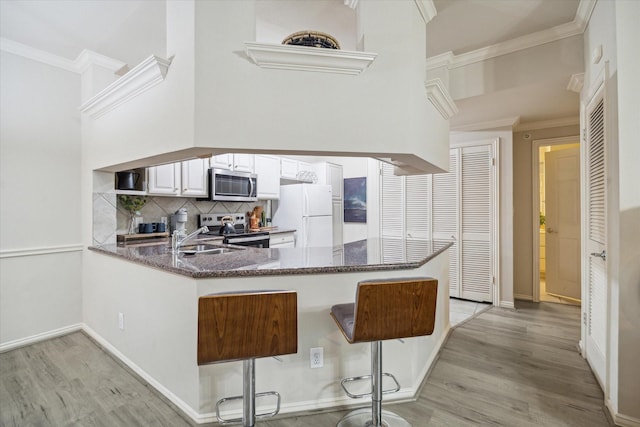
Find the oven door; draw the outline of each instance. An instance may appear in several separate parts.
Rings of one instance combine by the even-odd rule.
[[[223,243],[226,244],[242,246],[247,246],[259,248],[269,248],[269,242],[270,238],[268,233],[259,233],[261,234],[237,235],[226,235],[224,238]]]
[[[241,172],[212,168],[210,171],[210,199],[214,201],[245,201],[252,202],[257,200],[257,175],[247,172]]]

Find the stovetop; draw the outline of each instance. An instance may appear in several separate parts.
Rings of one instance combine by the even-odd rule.
[[[246,214],[244,213],[213,213],[209,214],[199,214],[199,227],[208,226],[210,230],[208,233],[202,233],[208,235],[226,235],[230,236],[253,235],[259,234],[260,235],[269,235],[268,231],[251,231],[246,228],[247,227]],[[222,218],[226,217],[229,216],[233,218],[235,233],[220,233],[220,229],[222,228]]]

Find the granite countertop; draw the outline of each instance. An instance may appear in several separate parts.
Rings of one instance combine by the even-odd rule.
[[[402,239],[367,239],[332,247],[296,248],[259,248],[222,245],[218,237],[210,240],[221,247],[235,248],[239,250],[221,254],[200,254],[192,255],[171,253],[167,239],[141,244],[91,246],[90,250],[162,270],[195,278],[306,274],[316,274],[346,272],[409,269],[419,267],[450,247],[453,243],[444,241],[406,241]],[[400,246],[406,248],[406,255],[398,254]]]

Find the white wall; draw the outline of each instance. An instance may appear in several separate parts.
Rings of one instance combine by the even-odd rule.
[[[4,346],[11,342],[77,324],[81,321],[81,293],[80,278],[81,258],[79,252],[81,243],[80,212],[80,153],[81,147],[78,105],[80,98],[80,77],[76,74],[4,52],[0,52],[0,219],[0,344]]]
[[[499,138],[499,216],[498,220],[500,237],[499,239],[500,251],[499,259],[500,277],[499,276],[501,290],[500,303],[507,307],[512,306],[514,290],[514,233],[513,228],[514,224],[513,193],[513,139],[512,128],[506,128],[469,132],[452,132],[451,137],[451,144],[471,141],[488,140]]]

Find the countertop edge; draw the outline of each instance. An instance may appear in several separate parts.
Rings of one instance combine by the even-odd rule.
[[[390,263],[386,264],[354,265],[315,267],[286,268],[266,269],[244,269],[209,271],[191,271],[177,267],[171,266],[165,263],[153,262],[153,260],[128,257],[122,254],[116,253],[98,246],[89,246],[88,249],[95,252],[124,260],[140,265],[171,273],[196,279],[242,277],[270,276],[287,275],[301,275],[324,274],[358,272],[375,271],[413,269],[420,267],[447,250],[454,243],[450,242],[442,242],[442,247],[434,251],[430,254],[420,261]]]

